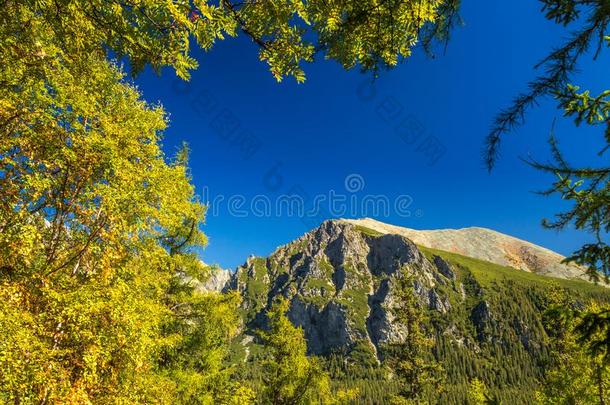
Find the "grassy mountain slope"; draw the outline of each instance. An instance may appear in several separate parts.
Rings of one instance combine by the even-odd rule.
[[[456,229],[417,230],[388,224],[368,218],[342,220],[381,234],[396,234],[401,235],[411,240],[419,246],[455,253],[506,266],[553,277],[569,279],[586,279],[586,275],[583,269],[575,265],[562,263],[564,256],[538,245],[489,229],[478,227],[472,227]]]

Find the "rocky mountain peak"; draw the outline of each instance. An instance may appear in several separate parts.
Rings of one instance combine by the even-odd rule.
[[[401,337],[405,332],[400,325],[393,324],[390,308],[394,305],[393,288],[396,279],[409,275],[415,278],[416,292],[423,306],[443,312],[451,308],[448,299],[434,289],[440,283],[447,285],[452,283],[450,266],[439,258],[433,262],[427,259],[412,241],[401,235],[371,233],[368,229],[343,221],[326,221],[319,227],[277,250],[268,259],[258,258],[250,260],[238,269],[232,279],[232,288],[241,291],[244,297],[244,306],[249,313],[248,320],[252,326],[261,327],[264,322],[264,312],[279,294],[291,300],[289,316],[292,321],[303,328],[312,353],[316,354],[367,346],[373,354],[379,345]]]

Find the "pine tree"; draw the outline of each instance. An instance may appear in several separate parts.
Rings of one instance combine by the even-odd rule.
[[[591,95],[588,90],[582,91],[570,81],[577,68],[577,62],[592,47],[596,48],[596,58],[604,47],[610,45],[608,26],[610,22],[610,10],[605,2],[583,2],[576,0],[543,0],[546,18],[564,26],[579,26],[564,45],[554,50],[536,66],[545,68],[545,73],[529,84],[529,91],[516,98],[512,106],[498,115],[491,132],[487,138],[487,148],[484,156],[487,167],[491,170],[495,164],[502,136],[523,122],[526,111],[545,96],[553,96],[566,117],[572,117],[577,127],[583,124],[602,128],[603,134],[602,144],[597,152],[597,157],[601,157],[610,147],[609,127],[610,117],[610,90],[603,91],[597,95]],[[585,267],[591,279],[598,282],[603,276],[606,282],[610,281],[610,248],[606,240],[610,227],[610,168],[606,165],[575,167],[564,158],[554,133],[551,133],[550,143],[553,159],[553,163],[542,163],[533,159],[527,162],[538,170],[555,175],[556,181],[542,194],[549,195],[555,194],[572,203],[572,208],[565,212],[557,214],[554,221],[544,220],[543,226],[553,229],[564,229],[571,225],[594,236],[595,242],[586,244],[566,260]]]
[[[440,366],[430,357],[433,341],[426,334],[424,328],[425,318],[424,313],[414,293],[414,286],[413,277],[405,276],[395,280],[395,299],[396,305],[392,310],[395,324],[403,325],[406,329],[406,337],[401,342],[393,342],[387,345],[385,352],[387,363],[395,377],[399,386],[399,390],[396,396],[391,400],[395,403],[405,403],[420,400],[424,391],[428,388],[441,385],[439,377],[441,370]]]
[[[552,162],[544,163],[530,158],[527,163],[540,171],[554,175],[555,181],[543,195],[556,195],[572,204],[567,211],[556,214],[554,220],[544,219],[543,224],[546,228],[562,230],[572,226],[590,235],[594,240],[582,246],[566,259],[566,263],[574,263],[584,267],[592,281],[610,283],[610,246],[607,241],[610,230],[610,168],[604,160],[594,165],[595,159],[603,158],[610,147],[610,90],[605,90],[596,95],[573,84],[573,75],[577,70],[578,62],[591,48],[595,49],[594,58],[598,57],[604,48],[610,46],[610,37],[608,30],[610,22],[610,9],[606,1],[587,2],[576,0],[543,0],[543,10],[546,18],[565,27],[575,28],[563,45],[551,51],[536,67],[544,69],[544,73],[528,85],[528,91],[518,96],[510,107],[498,114],[488,138],[484,159],[489,171],[495,165],[502,137],[517,126],[523,123],[526,112],[544,96],[553,96],[566,117],[572,118],[576,126],[586,125],[599,128],[602,137],[599,148],[591,153],[590,165],[573,166],[564,156],[552,129],[549,142],[552,154]],[[601,315],[590,313],[591,323],[602,329],[610,330],[610,317],[605,311]],[[610,335],[603,344],[610,347]]]
[[[597,338],[604,337],[600,330],[595,328],[591,329],[590,319],[592,313],[598,313],[600,309],[597,304],[591,303],[585,311],[575,309],[574,301],[565,292],[552,295],[552,304],[545,314],[545,325],[551,338],[553,352],[552,361],[544,380],[543,389],[536,394],[540,403],[548,404],[565,403],[587,403],[604,405],[610,401],[610,366],[605,355],[605,349],[596,343]],[[583,329],[589,331],[590,335],[583,332]]]
[[[333,396],[330,387],[330,380],[328,376],[323,370],[318,358],[306,356],[307,346],[302,329],[294,326],[286,315],[290,303],[284,298],[275,303],[268,313],[269,330],[259,332],[265,344],[265,349],[267,357],[262,363],[264,390],[262,394],[261,402],[265,404],[281,405],[286,404],[305,404],[318,403],[329,404],[342,403],[354,397],[355,393],[343,391]]]
[[[511,106],[498,114],[487,138],[487,145],[484,155],[484,159],[488,169],[492,169],[497,159],[502,139],[504,135],[523,123],[528,110],[537,105],[540,99],[546,96],[557,96],[569,92],[572,76],[577,70],[579,59],[587,54],[591,48],[595,49],[594,58],[598,56],[604,47],[610,44],[607,30],[610,23],[610,11],[605,1],[591,2],[577,0],[541,0],[544,5],[542,9],[547,19],[565,27],[574,28],[563,44],[555,48],[535,66],[544,72],[527,85],[528,90],[516,97]],[[570,100],[577,101],[576,95],[571,95]]]

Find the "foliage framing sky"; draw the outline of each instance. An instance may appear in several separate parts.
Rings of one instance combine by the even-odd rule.
[[[391,71],[383,71],[373,84],[370,76],[355,70],[345,72],[337,63],[318,57],[315,63],[305,66],[308,81],[299,85],[289,78],[278,84],[257,56],[256,46],[245,37],[223,41],[210,52],[194,52],[201,65],[187,84],[180,81],[169,69],[158,76],[148,71],[135,81],[148,101],[161,103],[170,115],[170,127],[165,134],[164,148],[171,154],[184,140],[190,144],[192,173],[198,193],[211,202],[221,196],[225,199],[209,212],[204,229],[210,243],[202,253],[203,260],[230,269],[244,262],[248,254],[268,255],[276,246],[289,242],[314,226],[322,217],[305,221],[295,216],[232,216],[226,202],[233,195],[242,195],[248,207],[254,197],[261,194],[275,202],[281,194],[296,193],[305,196],[328,195],[331,190],[361,199],[366,194],[386,196],[391,202],[403,194],[412,197],[408,216],[391,211],[376,218],[382,221],[418,229],[455,228],[474,226],[488,227],[550,248],[566,255],[585,241],[586,236],[573,231],[558,233],[541,228],[541,218],[551,216],[564,206],[556,197],[546,198],[534,193],[548,187],[551,178],[528,167],[518,158],[531,156],[543,161],[549,158],[547,139],[555,117],[555,131],[566,154],[574,162],[595,162],[601,134],[572,126],[549,99],[530,112],[525,125],[505,138],[499,165],[490,175],[484,168],[481,159],[482,144],[494,117],[536,74],[533,66],[568,35],[564,29],[544,19],[538,2],[520,0],[511,2],[464,2],[462,13],[465,25],[455,31],[445,54],[440,48],[436,58],[427,57],[421,50]],[[603,53],[597,62],[583,60],[575,83],[595,91],[602,89],[608,64]],[[365,181],[358,193],[346,192],[345,177],[356,174]],[[444,153],[434,162],[424,145],[432,140]],[[373,216],[361,207],[350,217]],[[401,125],[407,122],[411,131],[406,137]]]

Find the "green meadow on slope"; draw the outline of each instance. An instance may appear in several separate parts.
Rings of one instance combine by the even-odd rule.
[[[440,256],[447,261],[458,266],[469,270],[476,278],[478,282],[485,286],[491,286],[495,282],[507,281],[510,280],[517,283],[531,284],[532,286],[547,287],[557,286],[569,289],[583,293],[591,294],[600,298],[606,297],[610,294],[610,290],[600,285],[581,280],[574,280],[555,278],[543,276],[506,266],[503,266],[477,259],[468,257],[454,253],[418,246],[421,251],[429,257],[436,255]]]

